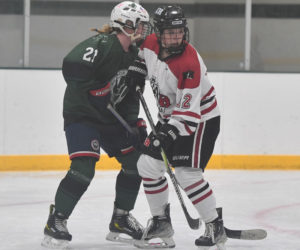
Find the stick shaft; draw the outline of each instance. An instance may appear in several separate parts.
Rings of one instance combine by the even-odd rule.
[[[163,148],[161,148],[161,155],[163,160],[165,164],[166,170],[172,182],[176,193],[189,225],[191,229],[197,229],[199,228],[201,224],[199,219],[193,219],[188,212],[186,207],[177,182],[176,178],[171,169],[170,164],[168,160],[165,152]],[[141,102],[148,120],[154,135],[158,135],[151,115],[147,105],[143,96],[143,94],[139,86],[138,85],[136,91],[138,92],[139,98]]]
[[[134,134],[134,132],[130,125],[126,122],[122,116],[114,109],[110,103],[107,105],[107,109],[109,109],[113,115],[117,118],[124,127],[126,129],[132,134]]]

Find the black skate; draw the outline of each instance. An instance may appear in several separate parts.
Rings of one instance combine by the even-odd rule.
[[[109,227],[110,231],[106,237],[107,240],[117,242],[122,242],[132,244],[134,240],[138,240],[142,237],[144,229],[142,226],[128,211],[116,208],[114,208],[114,210],[111,221]]]
[[[219,216],[214,221],[207,223],[206,224],[204,235],[200,236],[199,238],[195,240],[195,245],[199,247],[199,249],[203,250],[207,250],[216,245],[218,250],[225,250],[225,243],[227,239],[223,223],[222,216],[222,209],[218,207],[217,211]]]
[[[44,239],[41,244],[45,247],[55,249],[66,249],[68,245],[69,241],[71,241],[72,237],[72,235],[68,233],[67,225],[67,221],[66,217],[62,214],[55,210],[55,206],[54,205],[50,205],[50,211],[47,223],[44,229],[44,235],[45,235]]]
[[[172,237],[174,235],[174,231],[171,223],[170,212],[170,204],[167,204],[165,210],[165,214],[162,216],[155,216],[149,220],[147,224],[147,228],[146,228],[142,238],[140,241],[136,241],[134,244],[136,247],[145,249],[156,248],[173,248],[175,247],[175,243]],[[160,239],[162,241],[156,241]]]

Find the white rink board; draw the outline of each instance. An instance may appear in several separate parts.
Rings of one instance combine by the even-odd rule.
[[[218,101],[222,113],[221,124],[221,132],[217,141],[214,154],[222,154],[249,155],[253,154],[262,155],[299,155],[300,151],[300,74],[286,74],[246,73],[208,73],[216,88]],[[9,155],[68,154],[63,130],[62,107],[65,84],[60,70],[10,70],[0,69],[0,155]],[[145,92],[145,97],[155,122],[157,110],[155,102],[148,85]],[[142,111],[141,116],[146,117]]]

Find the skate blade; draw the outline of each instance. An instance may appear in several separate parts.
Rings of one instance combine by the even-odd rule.
[[[172,237],[168,237],[170,238],[161,238],[151,239],[151,242],[146,240],[137,240],[134,242],[134,246],[138,248],[145,249],[151,249],[168,248],[173,248],[175,247],[175,243]],[[160,242],[157,240],[161,239],[161,241]]]
[[[217,244],[217,249],[220,250],[226,250],[225,244],[223,243],[219,243],[221,244]]]
[[[217,245],[213,245],[215,246],[198,246],[198,250],[220,250]]]
[[[118,242],[122,243],[131,244],[131,245],[133,244],[135,240],[128,235],[120,233],[113,232],[109,232],[106,237],[106,240],[114,242]]]
[[[198,250],[226,250],[225,242],[221,242],[213,246],[198,246]]]
[[[53,249],[69,249],[69,241],[65,240],[58,240],[46,235],[45,236],[42,242],[41,243],[42,246],[46,248]]]
[[[216,243],[217,249],[218,250],[226,250],[226,248],[225,244],[227,240],[227,236],[224,234],[217,244]]]

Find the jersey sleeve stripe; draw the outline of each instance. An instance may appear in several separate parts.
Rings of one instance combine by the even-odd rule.
[[[200,106],[203,106],[213,101],[215,97],[216,96],[213,96],[205,100],[201,101]]]
[[[173,110],[172,115],[176,116],[177,115],[181,116],[179,115],[182,115],[187,116],[199,119],[202,117],[198,114],[193,112],[188,111],[184,112],[178,111],[174,111]]]
[[[106,96],[110,91],[110,84],[109,82],[106,86],[100,89],[92,90],[88,92],[93,96]]]
[[[208,113],[212,110],[217,106],[217,101],[215,100],[213,104],[209,107],[201,111],[201,115],[203,115]]]
[[[203,100],[207,97],[211,95],[211,93],[214,91],[214,87],[211,87],[209,91],[208,90],[207,94],[204,95],[201,100]]]
[[[189,135],[193,134],[193,132],[185,122],[184,124],[185,128],[188,134],[191,134]]]

